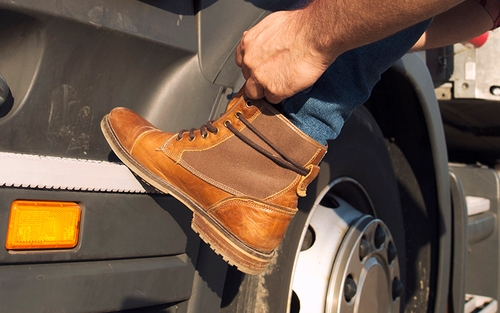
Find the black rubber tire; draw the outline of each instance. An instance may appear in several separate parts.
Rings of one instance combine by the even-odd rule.
[[[362,107],[355,111],[343,130],[341,135],[334,141],[330,142],[328,152],[321,165],[322,169],[318,177],[308,188],[308,196],[299,200],[299,211],[290,225],[286,236],[278,250],[277,257],[265,273],[259,276],[246,276],[231,268],[228,273],[220,312],[227,313],[276,313],[287,312],[289,286],[295,254],[299,247],[301,232],[307,220],[308,214],[320,192],[332,181],[340,177],[349,177],[360,183],[367,193],[373,205],[375,212],[370,212],[370,206],[364,201],[360,201],[359,192],[349,185],[341,186],[335,190],[336,194],[364,213],[374,215],[381,220],[389,227],[397,248],[402,282],[405,283],[406,274],[405,237],[404,217],[399,194],[398,183],[393,168],[386,142],[376,122],[366,108]],[[405,300],[403,295],[401,299],[403,312]]]

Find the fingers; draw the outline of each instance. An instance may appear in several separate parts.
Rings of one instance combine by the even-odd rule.
[[[246,81],[244,88],[247,96],[252,99],[260,99],[265,97],[270,103],[276,104],[281,102],[284,98],[276,96],[268,90],[258,80],[248,65],[244,63],[244,54],[245,50],[244,43],[244,38],[248,31],[245,31],[239,44],[236,49],[235,60],[236,64],[241,67],[242,73]]]
[[[242,67],[242,72],[244,77],[246,81],[245,86],[245,93],[249,98],[254,99],[260,99],[265,97],[268,102],[275,104],[279,103],[286,98],[278,96],[269,90],[256,79],[252,74],[251,70],[243,64]]]
[[[279,96],[272,93],[258,82],[258,81],[251,77],[245,82],[245,94],[251,99],[257,99],[266,98],[267,101],[273,104],[277,104],[281,102],[286,98]]]
[[[267,101],[273,104],[277,104],[282,102],[285,98],[277,96],[271,93],[266,90],[265,89],[264,96]]]
[[[276,104],[281,102],[284,98],[278,96],[265,87],[265,85],[261,84],[258,80],[252,73],[250,69],[243,64],[242,67],[242,72],[244,77],[246,81],[245,86],[245,93],[249,98],[254,99],[260,99],[265,97],[270,103]]]
[[[245,88],[245,92],[248,97],[252,99],[260,99],[264,97],[265,96],[264,87],[260,84],[258,82],[255,78],[251,77],[250,77],[246,79]]]
[[[252,72],[250,68],[243,62],[244,52],[244,47],[243,40],[244,42],[244,37],[247,32],[245,31],[239,44],[236,50],[235,60],[237,65],[241,67],[242,73],[246,81],[245,86],[245,93],[249,98],[254,99],[259,99],[264,97],[264,89],[262,85],[252,76]]]
[[[243,63],[244,50],[243,45],[243,39],[247,32],[246,30],[245,32],[243,32],[242,38],[239,43],[236,50],[235,60],[237,65],[240,67],[242,67]]]

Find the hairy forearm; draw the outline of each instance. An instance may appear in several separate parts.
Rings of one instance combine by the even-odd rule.
[[[332,61],[342,52],[379,40],[424,20],[439,14],[464,1],[465,0],[414,0],[410,1],[404,0],[395,1],[375,0],[312,0],[307,7],[303,8],[300,13],[301,17],[297,20],[304,28],[309,29],[312,38],[311,40],[319,51],[323,51],[332,55]],[[323,30],[318,33],[318,29]]]
[[[457,6],[435,17],[429,27],[412,49],[412,51],[417,51],[441,47],[468,40],[485,32],[493,27],[493,22],[491,17],[488,13],[480,4],[473,0],[468,0]],[[495,0],[492,4],[498,6],[496,10],[500,10],[500,2]]]
[[[236,51],[236,62],[242,69],[242,73],[246,80],[245,91],[250,98],[266,97],[271,103],[277,103],[312,85],[336,59],[340,55],[349,50],[377,41],[443,12],[466,0],[311,0],[306,6],[295,10],[274,12],[243,34],[242,39]]]

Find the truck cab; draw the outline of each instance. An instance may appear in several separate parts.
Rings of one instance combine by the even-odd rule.
[[[242,33],[272,11],[289,8],[294,1],[227,0],[173,1],[133,0],[100,0],[70,1],[0,0],[0,224],[0,312],[265,312],[308,313],[331,312],[497,312],[499,295],[498,200],[498,124],[495,118],[499,96],[493,57],[482,55],[499,49],[493,35],[481,49],[461,44],[421,54],[407,54],[382,76],[370,99],[353,114],[321,164],[321,172],[299,204],[299,210],[268,269],[260,275],[246,275],[229,266],[191,230],[191,212],[178,201],[141,182],[114,156],[100,131],[99,122],[114,106],[129,107],[166,132],[196,127],[220,115],[244,81],[233,55]],[[65,218],[71,207],[76,215]]]

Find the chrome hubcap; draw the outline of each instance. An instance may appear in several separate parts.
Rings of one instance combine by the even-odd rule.
[[[400,297],[403,291],[403,286],[400,280],[400,270],[396,247],[390,232],[384,222],[367,214],[363,214],[339,197],[330,195],[330,205],[323,204],[322,199],[332,187],[331,184],[319,197],[309,216],[309,220],[304,229],[302,239],[302,249],[297,253],[291,292],[296,300],[297,305],[289,305],[289,312],[294,313],[298,312],[317,313],[324,312],[328,313],[399,312],[400,306]]]

